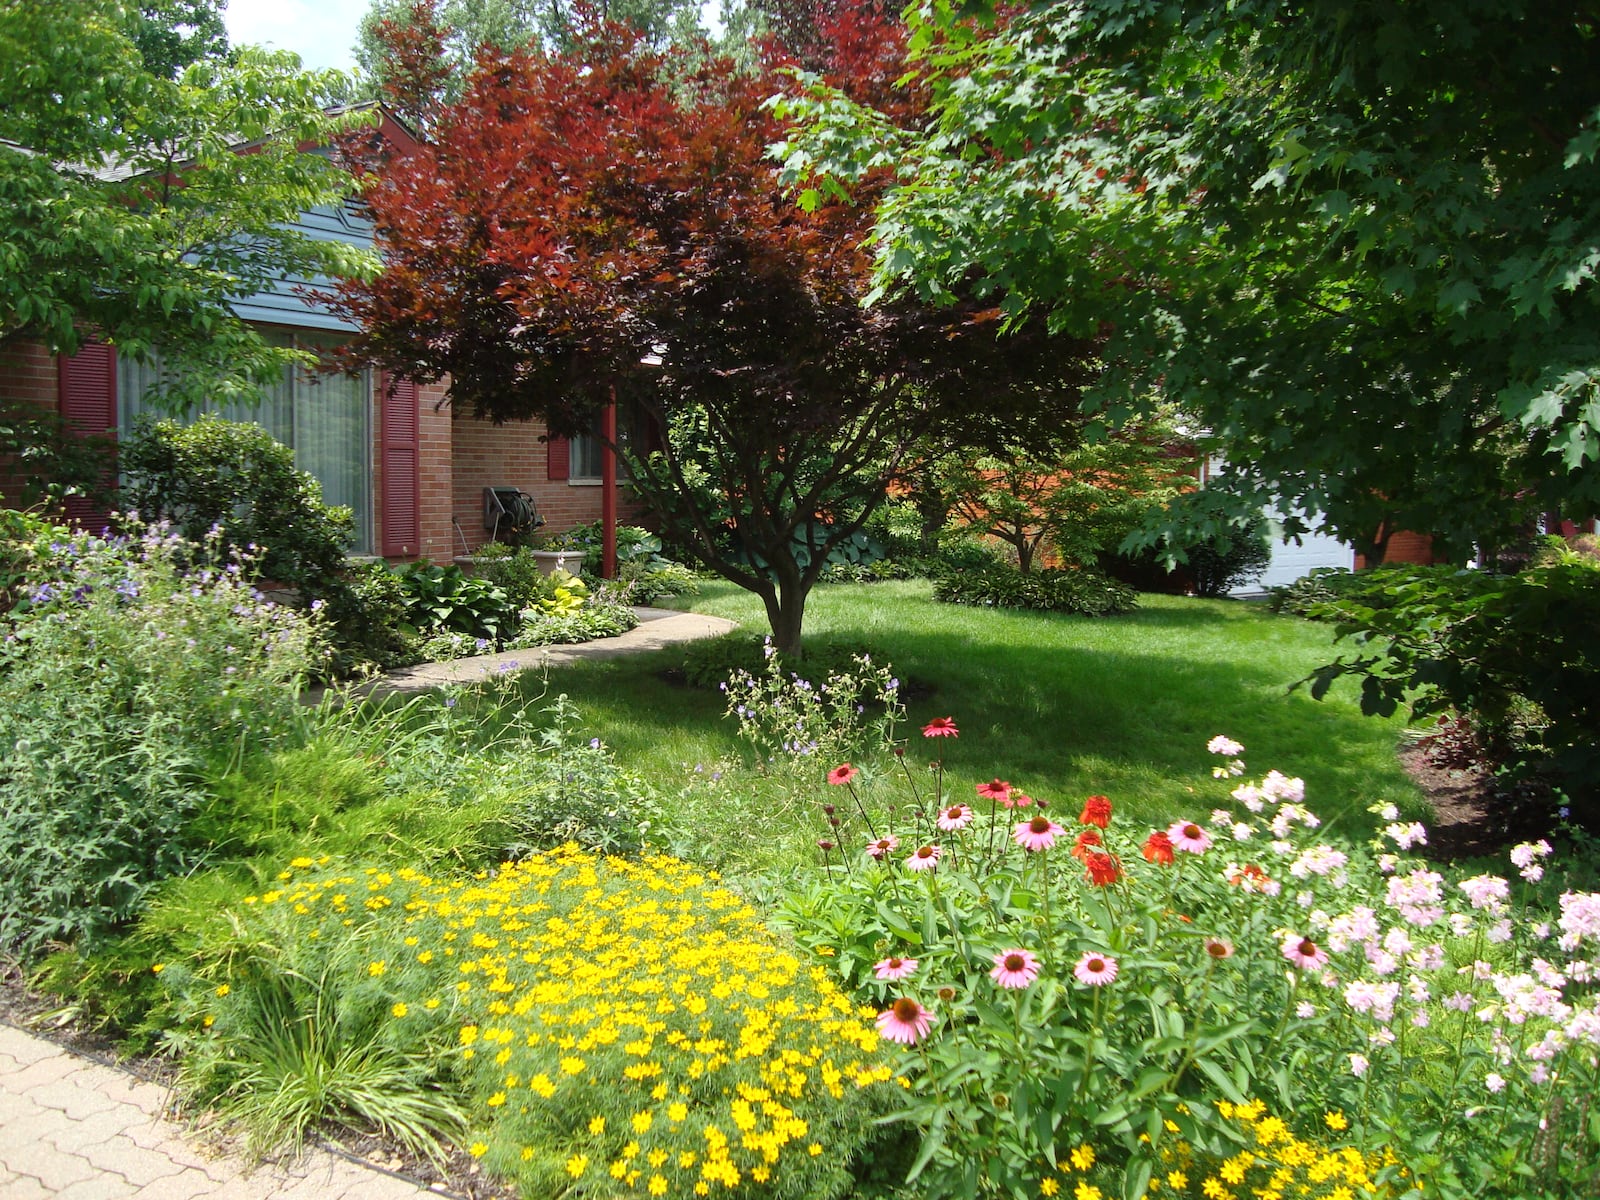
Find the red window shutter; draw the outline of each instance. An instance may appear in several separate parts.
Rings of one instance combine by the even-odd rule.
[[[551,480],[568,480],[570,471],[570,439],[551,436],[547,440],[547,478]]]
[[[420,397],[416,381],[383,376],[380,380],[380,426],[381,554],[386,557],[414,557],[420,553]]]
[[[60,414],[72,432],[83,437],[116,437],[118,421],[116,385],[116,352],[111,346],[91,342],[81,347],[77,354],[58,359],[58,402]],[[110,524],[110,514],[106,509],[82,497],[69,497],[66,502],[66,515],[73,523],[98,534]],[[108,459],[101,481],[109,487],[115,482],[115,466],[113,457]]]

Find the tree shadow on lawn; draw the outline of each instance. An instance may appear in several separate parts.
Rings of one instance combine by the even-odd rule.
[[[1158,600],[1127,617],[1095,618],[940,607],[938,628],[894,622],[856,596],[818,605],[816,634],[861,640],[886,656],[902,676],[935,689],[910,705],[908,763],[944,754],[952,798],[970,799],[975,782],[1003,776],[1073,817],[1085,794],[1108,793],[1128,818],[1164,824],[1180,815],[1204,816],[1227,799],[1233,783],[1213,781],[1205,742],[1220,732],[1244,742],[1252,778],[1274,768],[1305,778],[1309,806],[1346,837],[1365,838],[1376,825],[1366,806],[1387,799],[1420,816],[1423,801],[1394,754],[1402,722],[1361,716],[1351,687],[1320,702],[1288,686],[1333,654],[1327,628],[1266,614],[1238,603]],[[671,652],[551,672],[550,692],[567,691],[624,760],[675,749],[678,762],[707,761],[741,749],[719,693],[674,687],[657,678]],[[916,733],[933,716],[954,716],[963,736],[926,743]]]

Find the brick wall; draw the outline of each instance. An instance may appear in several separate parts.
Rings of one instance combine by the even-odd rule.
[[[511,422],[501,425],[456,413],[453,420],[453,512],[469,545],[475,550],[491,538],[482,521],[482,488],[489,486],[515,487],[533,496],[550,532],[560,533],[576,525],[600,520],[602,491],[598,484],[548,479],[547,445],[539,440],[545,429],[539,421]],[[625,495],[618,499],[619,522],[635,523],[642,509]],[[460,553],[460,534],[455,535],[456,553]]]
[[[422,385],[419,390],[420,427],[419,483],[421,555],[437,562],[447,562],[461,551],[451,520],[453,505],[453,421],[451,408],[444,402],[448,386],[446,382]]]
[[[50,412],[58,411],[59,369],[57,359],[41,344],[33,342],[13,342],[0,350],[0,403],[0,407],[6,407],[13,402],[36,404]],[[0,495],[13,502],[22,477],[14,463],[0,458]]]

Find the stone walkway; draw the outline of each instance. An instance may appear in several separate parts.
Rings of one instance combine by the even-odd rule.
[[[239,1158],[212,1151],[165,1116],[169,1095],[163,1087],[140,1080],[124,1070],[86,1059],[11,1026],[0,1024],[0,1197],[11,1200],[53,1197],[63,1200],[199,1200],[410,1200],[441,1195],[418,1183],[321,1149],[312,1149],[293,1163],[264,1163],[253,1168]]]
[[[561,665],[581,660],[613,658],[723,634],[736,628],[736,623],[719,617],[638,606],[633,610],[640,622],[637,627],[618,636],[587,642],[507,651],[437,663],[428,663],[391,672],[355,690],[357,694],[380,693],[410,694],[448,685],[481,682],[488,675]]]

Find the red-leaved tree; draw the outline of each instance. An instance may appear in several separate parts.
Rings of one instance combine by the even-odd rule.
[[[776,52],[755,72],[653,50],[621,28],[598,25],[567,55],[484,58],[460,100],[436,112],[430,141],[410,155],[372,164],[365,191],[388,267],[377,280],[345,287],[341,303],[363,328],[357,351],[368,360],[413,378],[449,377],[451,402],[498,422],[542,417],[558,435],[588,429],[593,411],[613,395],[640,406],[667,434],[662,450],[632,462],[633,483],[672,537],[693,547],[707,567],[762,597],[779,649],[797,652],[806,598],[832,550],[859,529],[908,458],[1021,443],[1077,421],[1077,392],[1093,347],[1027,324],[1002,336],[993,299],[983,307],[957,297],[939,307],[902,297],[868,305],[870,204],[827,204],[802,212],[781,185],[767,149],[782,136],[765,103],[784,85]],[[845,58],[883,71],[885,29],[862,32]]]

